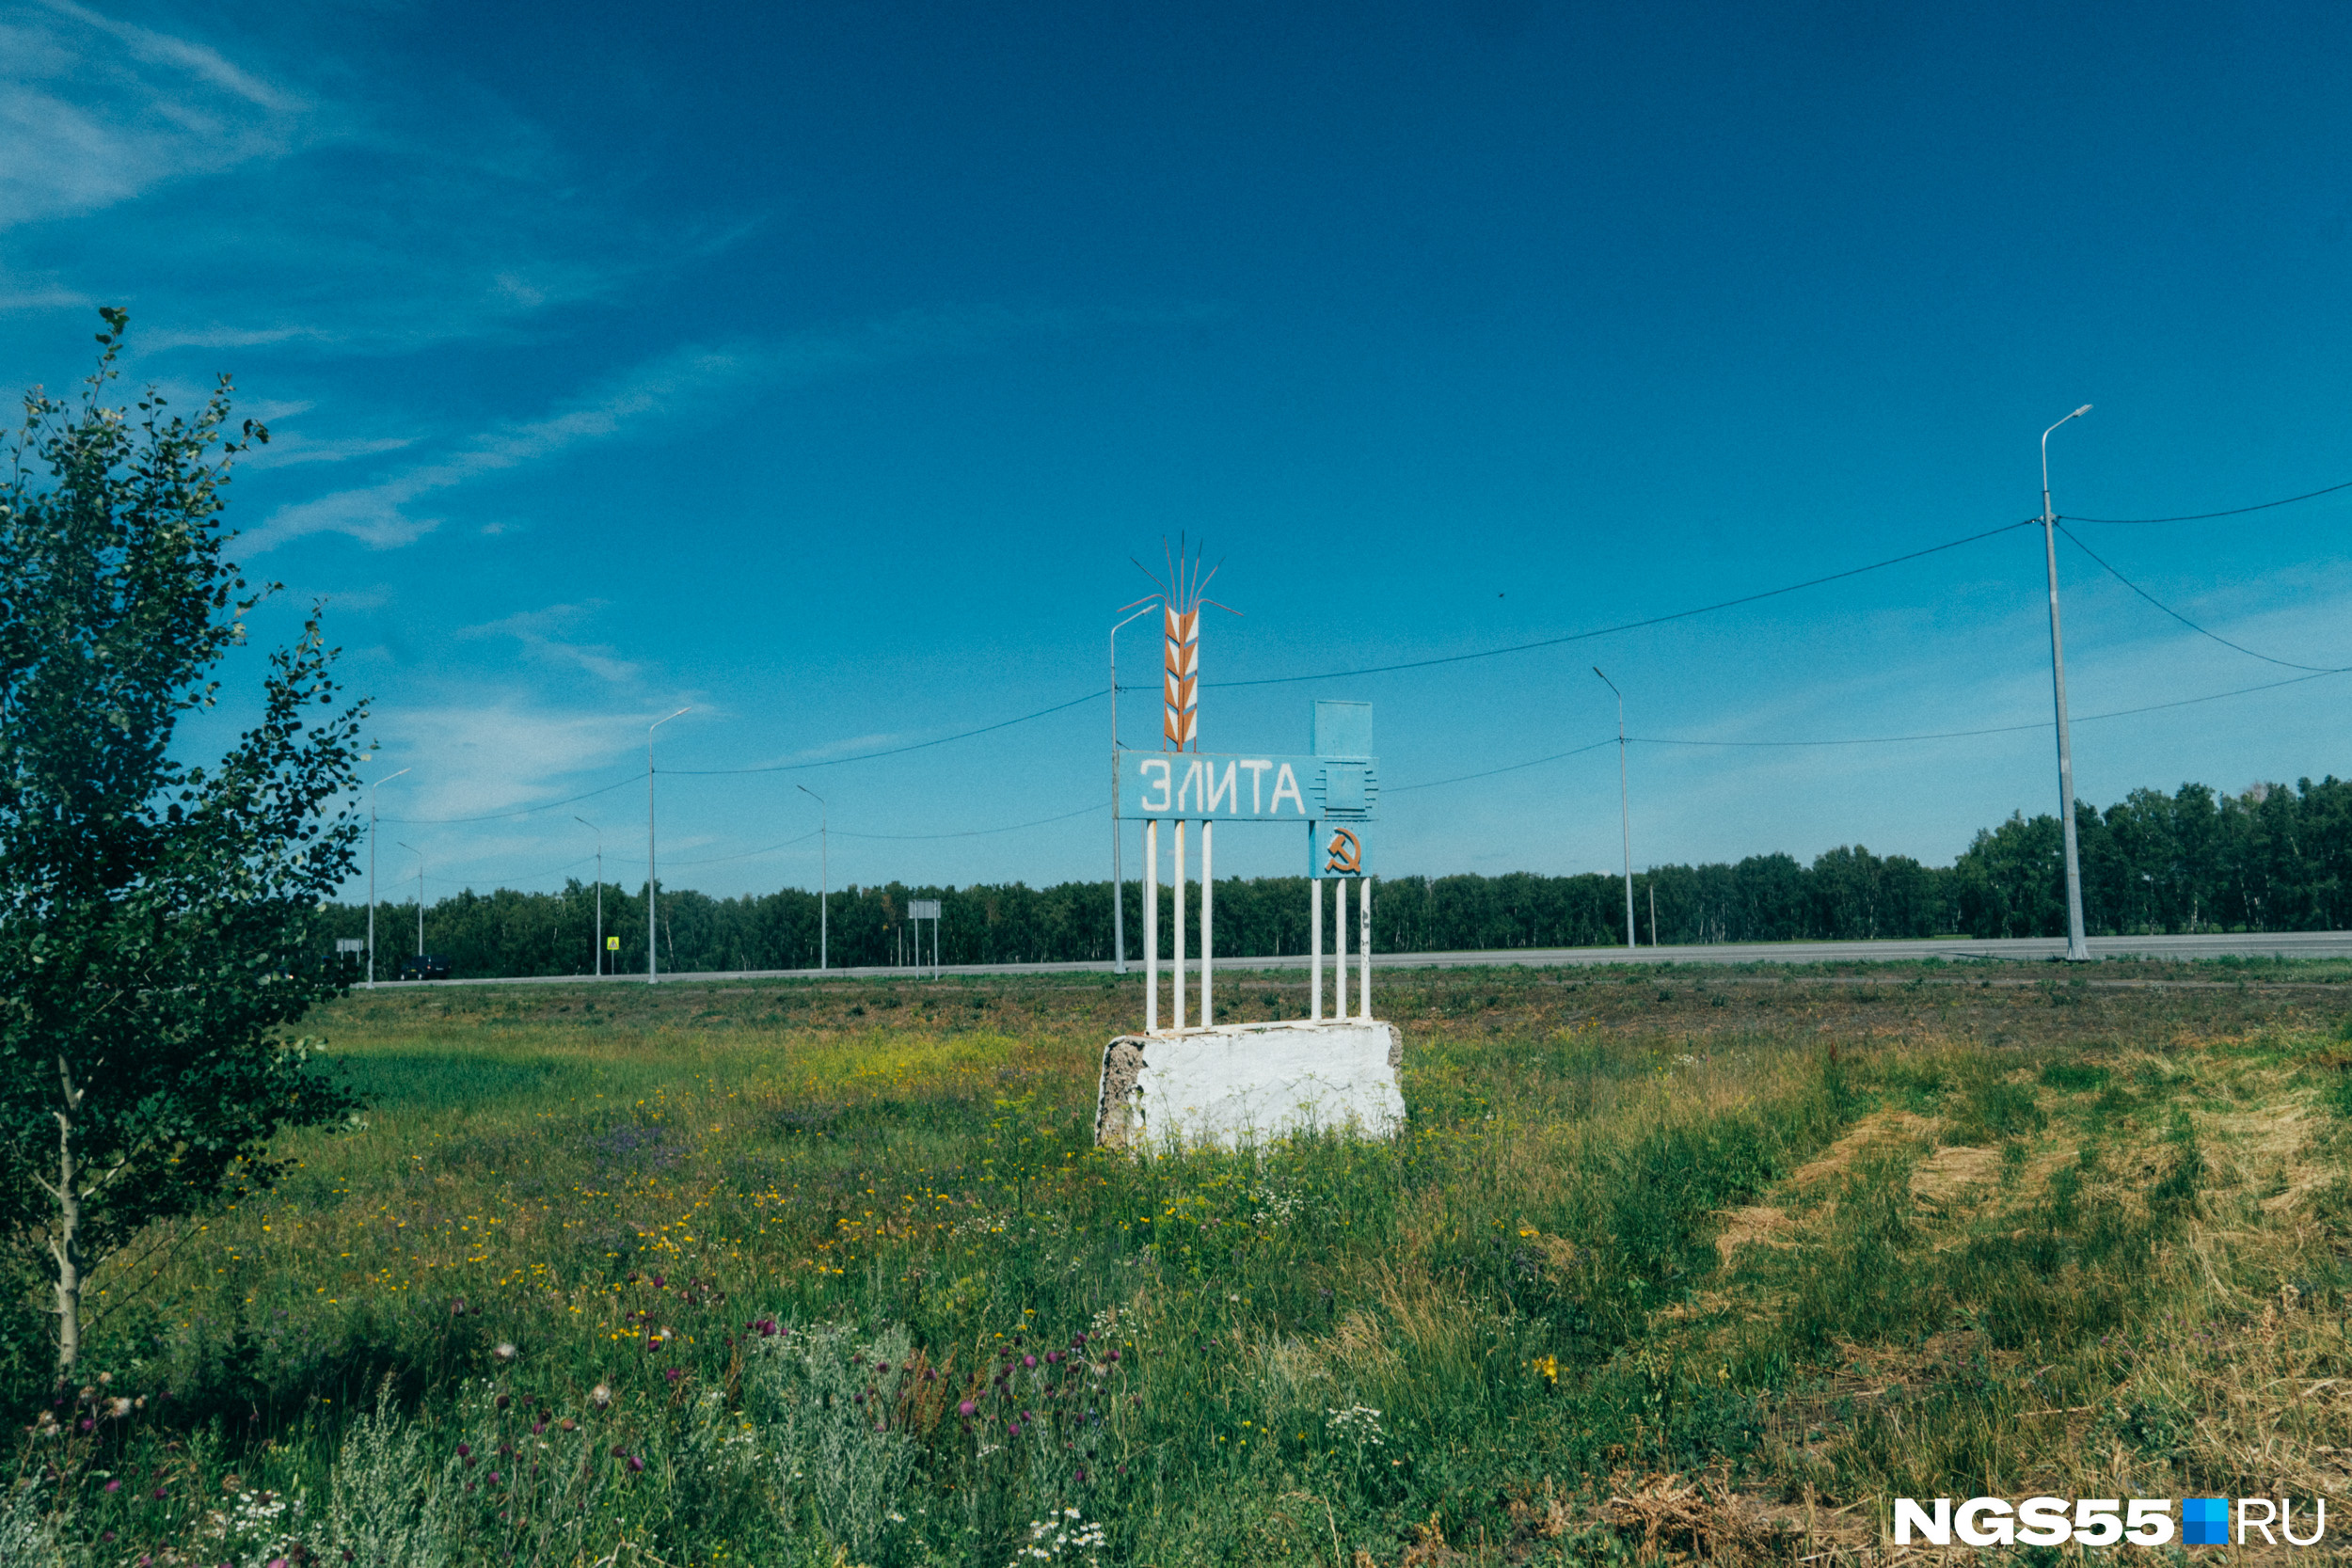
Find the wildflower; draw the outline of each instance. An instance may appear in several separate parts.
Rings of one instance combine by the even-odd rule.
[[[1038,1366],[1038,1358],[1033,1354],[1028,1354],[1022,1357],[1024,1368],[1033,1369]]]
[[[106,1414],[111,1418],[119,1418],[128,1415],[133,1407],[132,1402],[128,1398],[115,1397],[106,1403]]]
[[[513,1361],[517,1354],[517,1347],[512,1341],[501,1341],[495,1347],[494,1354],[501,1361]]]
[[[1018,1435],[1021,1430],[1021,1423],[1017,1420],[1008,1422],[1009,1435]]]
[[[623,1445],[614,1445],[612,1449],[612,1456],[616,1458],[628,1458],[628,1451]]]
[[[495,1408],[501,1411],[508,1409],[511,1403],[510,1398],[507,1394],[501,1393],[495,1398]]]
[[[487,1481],[494,1485],[501,1484],[502,1481],[501,1473],[497,1471],[488,1472]]]
[[[166,1488],[159,1486],[154,1488],[151,1495],[154,1500],[166,1500],[167,1494]]]
[[[1061,1358],[1060,1353],[1057,1351],[1049,1351],[1044,1357],[1045,1361],[1050,1364],[1058,1364]]]
[[[890,1370],[890,1365],[886,1362],[879,1361],[875,1364],[874,1370],[878,1372],[886,1372]]]
[[[977,1405],[975,1402],[970,1400],[965,1400],[959,1404],[958,1409],[960,1416],[968,1418],[975,1415],[977,1411]]]
[[[103,1490],[109,1494],[119,1491],[122,1484],[119,1478],[109,1480]]]
[[[467,1304],[464,1298],[457,1298],[451,1303],[451,1312],[453,1316],[464,1316],[467,1310]]]
[[[633,1473],[641,1473],[644,1468],[644,1461],[632,1454],[628,1461],[628,1469]]]
[[[462,1458],[469,1456],[471,1452],[470,1445],[461,1442],[456,1445],[456,1452]]]
[[[680,1380],[684,1374],[682,1369],[674,1366],[666,1370],[665,1375],[668,1381],[674,1384]]]
[[[666,1281],[663,1275],[657,1274],[651,1277],[651,1284],[657,1289],[666,1289]]]
[[[937,1374],[935,1369],[926,1367],[923,1373],[923,1381],[928,1383],[936,1381]]]
[[[612,1393],[608,1385],[599,1382],[591,1392],[590,1401],[599,1410],[607,1408],[612,1402]]]
[[[1111,1363],[1115,1363],[1119,1361],[1120,1357],[1120,1353],[1116,1348],[1107,1353],[1106,1360]]]
[[[567,1417],[562,1418],[559,1424],[562,1431],[568,1433],[577,1430],[577,1422],[572,1418]]]

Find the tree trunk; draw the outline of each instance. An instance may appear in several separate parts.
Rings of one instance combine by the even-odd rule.
[[[49,1246],[56,1267],[55,1291],[58,1328],[58,1375],[61,1381],[70,1379],[77,1363],[80,1347],[79,1320],[86,1260],[80,1242],[81,1202],[80,1173],[74,1148],[75,1117],[84,1095],[74,1085],[69,1065],[61,1058],[58,1063],[65,1107],[56,1114],[59,1129],[57,1182],[55,1194],[58,1204],[57,1230]]]

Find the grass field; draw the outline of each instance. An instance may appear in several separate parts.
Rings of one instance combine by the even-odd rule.
[[[29,1397],[0,1560],[210,1563],[1111,1564],[1585,1562],[1690,1554],[1806,1563],[1879,1554],[1892,1497],[2328,1494],[2352,1471],[2350,965],[2249,964],[1463,972],[1384,974],[1376,1010],[1404,1027],[1409,1130],[1391,1144],[1308,1139],[1241,1154],[1102,1155],[1088,1141],[1101,1044],[1140,1014],[1137,985],[1105,978],[380,990],[314,1019],[369,1105],[363,1128],[291,1139],[292,1178],[107,1266],[84,1399]],[[1298,1016],[1300,984],[1232,978],[1232,1017]]]

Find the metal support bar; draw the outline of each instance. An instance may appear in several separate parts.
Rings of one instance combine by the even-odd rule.
[[[1185,927],[1185,822],[1179,818],[1173,826],[1173,851],[1171,867],[1173,917],[1171,1013],[1173,1030],[1181,1033],[1185,1027],[1186,934]]]
[[[1311,1022],[1320,1022],[1322,1018],[1323,975],[1323,919],[1322,879],[1309,878],[1311,899],[1310,942],[1311,952],[1309,1006]]]
[[[1203,820],[1200,825],[1200,875],[1201,882],[1200,924],[1200,1022],[1204,1028],[1214,1025],[1216,1018],[1213,1003],[1213,875],[1212,870],[1213,821]]]
[[[1159,952],[1157,883],[1158,878],[1159,821],[1153,819],[1146,821],[1144,831],[1143,908],[1144,934],[1145,1028],[1147,1034],[1157,1033],[1159,1023],[1158,956]]]
[[[1331,1018],[1336,1022],[1344,1022],[1348,1014],[1348,951],[1346,881],[1343,879],[1330,879],[1334,891],[1333,917],[1334,992]]]

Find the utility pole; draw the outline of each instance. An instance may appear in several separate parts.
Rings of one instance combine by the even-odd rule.
[[[2083,961],[2092,958],[2087,944],[2079,870],[2070,735],[2064,673],[2058,578],[2055,551],[2055,520],[2048,480],[2047,443],[2050,434],[2066,422],[2089,413],[2092,406],[2086,404],[2046,430],[2041,439],[2044,530],[2054,684],[2054,695],[2061,803],[2060,814],[2067,896],[2068,931],[2067,960]]]
[[[404,768],[375,781],[370,785],[369,879],[370,892],[368,931],[368,989],[373,990],[375,983],[374,936],[377,899],[376,885],[376,863],[377,790],[381,784],[402,776],[413,768]]]
[[[820,812],[820,972],[829,968],[829,856],[828,808],[824,799],[803,785],[795,786],[819,802]]]
[[[403,842],[396,841],[398,847],[419,855],[418,878],[419,881],[419,893],[417,921],[417,955],[421,959],[424,953],[423,927],[424,895],[424,860],[421,851]],[[421,965],[419,978],[422,977]]]
[[[1118,815],[1120,746],[1117,707],[1118,687],[1116,672],[1116,632],[1134,620],[1150,613],[1155,606],[1146,606],[1112,626],[1109,639],[1110,698],[1112,748],[1111,781],[1112,815],[1112,899],[1113,903],[1115,974],[1124,975],[1127,972],[1123,935],[1123,874],[1121,864],[1121,825]]]
[[[1625,890],[1627,945],[1629,951],[1638,946],[1630,862],[1629,838],[1629,786],[1628,778],[1622,694],[1596,664],[1592,670],[1617,697],[1621,774],[1621,824],[1624,841],[1624,884]]]
[[[647,981],[649,985],[658,983],[657,956],[657,915],[658,892],[655,825],[655,771],[654,733],[661,725],[689,711],[691,707],[683,707],[648,726],[648,752],[647,774],[648,797],[648,847],[647,908],[648,931]]]
[[[597,835],[597,846],[596,857],[596,933],[593,950],[594,962],[592,973],[598,978],[602,977],[603,937],[601,927],[601,829],[576,815],[574,820],[588,828]]]

